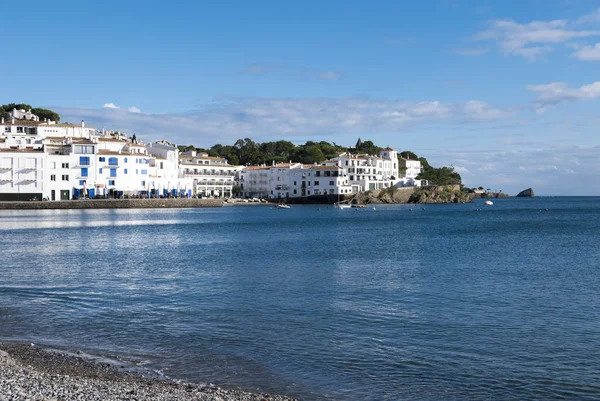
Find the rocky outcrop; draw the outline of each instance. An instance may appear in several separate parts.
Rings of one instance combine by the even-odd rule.
[[[487,193],[475,194],[474,193],[474,197],[477,198],[510,198],[511,196],[505,193],[501,192],[485,192]]]
[[[363,192],[356,195],[349,203],[368,204],[401,204],[408,203],[415,190],[415,187],[393,187],[385,189]]]
[[[473,195],[462,191],[459,185],[450,185],[448,186],[433,186],[421,188],[417,188],[409,199],[408,203],[430,204],[435,203],[465,203],[473,201]]]
[[[520,192],[515,196],[518,197],[535,197],[534,192],[531,187]]]

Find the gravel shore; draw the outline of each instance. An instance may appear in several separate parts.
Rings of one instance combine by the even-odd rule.
[[[262,393],[250,393],[237,390],[227,390],[211,385],[203,385],[183,383],[147,377],[141,374],[119,370],[110,364],[86,359],[62,353],[48,351],[31,345],[6,343],[0,343],[0,401],[28,401],[109,400],[155,400],[250,401],[297,401],[281,395]]]

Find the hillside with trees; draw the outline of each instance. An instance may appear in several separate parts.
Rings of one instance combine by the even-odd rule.
[[[24,104],[8,103],[10,104],[0,105],[0,116],[7,120],[11,117],[9,113],[14,109],[21,110],[19,109],[29,110],[40,118],[40,121],[44,121],[44,119],[60,122],[60,118],[59,114],[51,110],[42,108],[34,108],[28,104]]]
[[[238,140],[232,145],[216,144],[209,149],[199,148],[192,145],[179,145],[179,151],[194,150],[201,152],[205,152],[214,157],[222,157],[228,160],[233,165],[256,165],[289,162],[300,162],[306,164],[320,163],[324,161],[335,157],[344,152],[349,152],[353,154],[364,154],[377,155],[383,148],[376,145],[371,141],[363,141],[359,138],[354,147],[346,147],[324,141],[317,142],[309,141],[302,145],[296,145],[289,141],[282,140],[278,141],[258,143],[248,138]],[[424,170],[417,178],[426,180],[432,185],[461,185],[461,176],[451,167],[436,168],[430,165],[426,158],[417,156],[413,151],[403,151],[398,155],[406,159],[419,160]],[[405,169],[400,165],[399,172],[401,177]]]

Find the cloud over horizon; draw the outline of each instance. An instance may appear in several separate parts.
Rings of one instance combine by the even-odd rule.
[[[570,44],[574,39],[600,36],[600,30],[594,29],[581,29],[580,25],[596,21],[596,17],[600,14],[600,8],[596,13],[581,17],[573,23],[562,19],[547,21],[534,21],[527,23],[519,23],[510,19],[500,19],[492,21],[487,29],[476,34],[473,39],[477,41],[496,41],[505,55],[515,55],[520,56],[530,61],[535,61],[541,56],[553,52],[557,44]]]
[[[231,141],[242,137],[265,138],[301,138],[317,136],[326,137],[337,134],[363,134],[371,132],[399,133],[418,125],[434,122],[477,122],[512,117],[513,111],[497,108],[483,101],[473,100],[463,103],[445,103],[437,101],[405,102],[356,97],[340,98],[297,98],[221,97],[200,109],[174,114],[155,114],[143,113],[133,106],[125,110],[107,102],[101,109],[90,109],[54,107],[66,121],[84,119],[93,126],[132,132],[147,136],[152,141],[168,136],[177,142],[206,142]]]

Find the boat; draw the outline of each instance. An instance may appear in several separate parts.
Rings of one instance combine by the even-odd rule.
[[[278,204],[274,207],[276,208],[281,209],[290,209],[290,206],[286,204],[282,204],[284,203],[280,204]]]
[[[486,206],[490,206],[494,204],[493,203],[491,200],[486,200],[485,203]]]
[[[360,204],[353,204],[349,207],[353,208],[357,208],[364,209],[366,208],[366,205]]]
[[[334,207],[338,209],[346,209],[351,208],[351,205],[347,204],[339,203],[339,202],[334,204]]]

